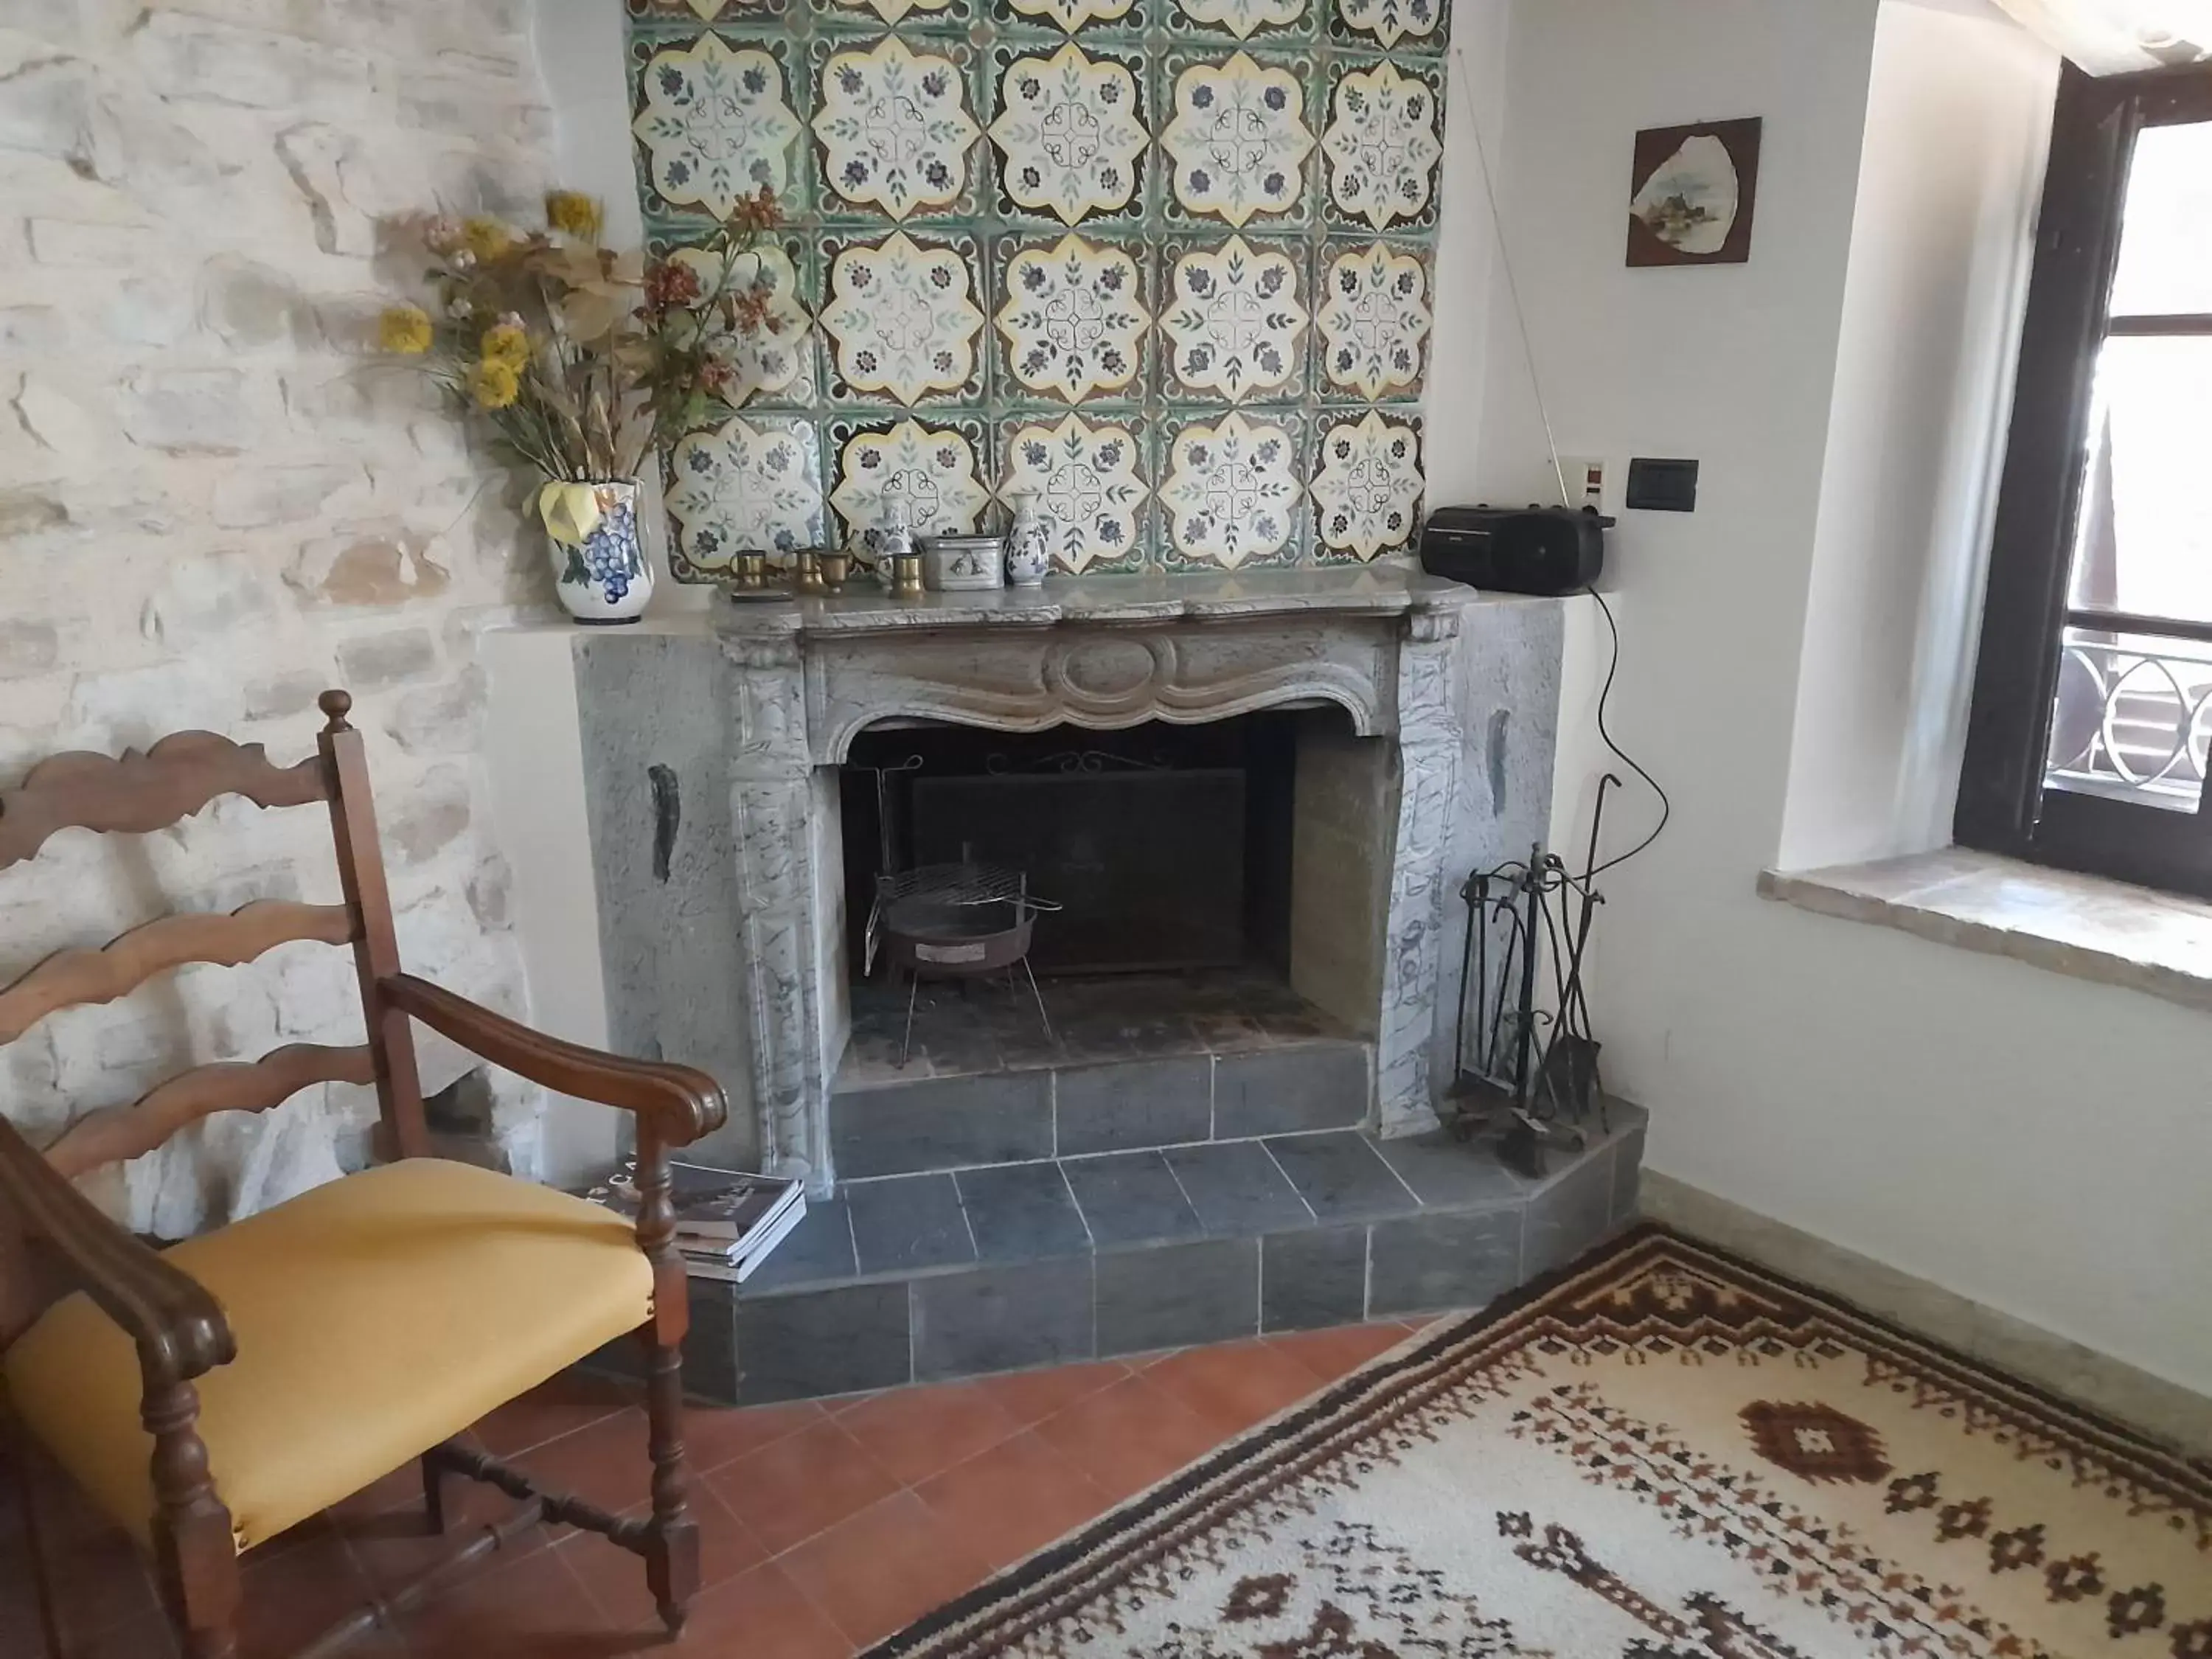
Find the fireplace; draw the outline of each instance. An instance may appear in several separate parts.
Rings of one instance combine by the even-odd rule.
[[[1064,590],[941,595],[906,605],[878,595],[718,611],[708,629],[578,641],[611,1030],[619,1047],[705,1063],[738,1105],[718,1154],[804,1176],[823,1194],[838,1175],[829,1119],[840,1072],[872,1031],[865,928],[878,875],[966,857],[1021,871],[1036,895],[1066,907],[1040,917],[1033,945],[1046,996],[1108,1031],[1214,1019],[1316,1023],[1364,1048],[1361,1122],[1385,1136],[1434,1127],[1459,994],[1456,888],[1468,870],[1542,839],[1548,811],[1560,619],[1554,604],[1487,597],[1401,568],[1146,579]]]

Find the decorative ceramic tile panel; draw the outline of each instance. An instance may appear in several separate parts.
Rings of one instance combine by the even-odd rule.
[[[1419,522],[1449,23],[1449,0],[626,0],[636,171],[652,256],[685,258],[738,197],[772,185],[793,219],[784,236],[749,263],[770,289],[775,325],[739,364],[740,417],[687,438],[665,461],[678,575],[705,580],[739,550],[870,538],[898,501],[919,529],[996,527],[1015,494],[1031,493],[1052,524],[1056,568],[1069,575],[1364,561],[1408,550]]]

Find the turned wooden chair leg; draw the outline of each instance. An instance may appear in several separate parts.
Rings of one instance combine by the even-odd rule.
[[[15,1472],[45,1649],[50,1659],[62,1659],[64,1653],[54,1583],[54,1559],[46,1537],[38,1501],[37,1484],[41,1470],[32,1440],[19,1421],[0,1410],[0,1431],[4,1431],[5,1449]]]
[[[161,1589],[185,1659],[235,1659],[241,1583],[230,1515],[216,1494],[204,1445],[197,1432],[198,1395],[190,1383],[179,1383],[145,1399],[141,1418],[155,1442],[152,1472],[156,1506],[153,1531]]]
[[[431,1454],[425,1454],[419,1461],[425,1509],[432,1530],[441,1534],[447,1531],[447,1521],[442,1468]]]
[[[652,1466],[652,1515],[645,1555],[648,1583],[662,1621],[672,1635],[681,1631],[700,1579],[700,1547],[696,1524],[688,1518],[682,1420],[681,1340],[662,1342],[655,1323],[648,1323],[639,1333],[645,1352],[648,1446]]]

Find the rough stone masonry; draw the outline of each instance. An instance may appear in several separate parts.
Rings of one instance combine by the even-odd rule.
[[[521,492],[410,372],[369,360],[375,310],[416,275],[380,252],[378,216],[423,205],[535,212],[550,144],[521,0],[0,0],[0,783],[57,750],[115,750],[194,726],[265,744],[280,762],[311,752],[319,689],[349,686],[373,757],[404,953],[410,969],[513,1012],[525,995],[476,750],[484,697],[475,646],[481,629],[543,605],[543,555],[516,512]],[[185,1065],[256,1056],[283,1042],[362,1040],[348,953],[294,944],[245,969],[193,968],[111,1006],[57,1016],[0,1054],[0,1110],[41,1141],[82,1112],[129,1100]],[[260,896],[337,897],[325,817],[313,810],[266,814],[232,799],[171,831],[138,838],[65,832],[37,860],[0,873],[0,983],[58,947],[94,942],[171,908],[230,908]],[[276,1201],[364,1158],[374,1097],[343,1085],[309,1091],[263,1118],[227,1113],[111,1178],[95,1196],[139,1229],[176,1237]],[[490,1094],[492,1132],[514,1165],[532,1170],[539,1102],[505,1079]],[[425,1086],[448,1085],[469,1062],[424,1032]]]

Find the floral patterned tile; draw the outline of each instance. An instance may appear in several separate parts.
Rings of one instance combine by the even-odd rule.
[[[1424,488],[1423,447],[1424,421],[1414,406],[1387,406],[1364,410],[1324,411],[1320,419],[1310,492],[1314,507],[1316,558],[1322,563],[1364,563],[1382,556],[1407,550],[1418,528]]]
[[[702,25],[729,21],[775,23],[787,27],[793,15],[793,0],[623,0],[632,36],[656,29],[683,28],[695,30]]]
[[[1430,228],[1436,223],[1443,150],[1443,72],[1440,67],[1401,69],[1388,58],[1360,58],[1346,56],[1328,69],[1326,124],[1321,130],[1321,165],[1325,174],[1325,216],[1333,226],[1364,226],[1374,231]]]
[[[1432,252],[1424,246],[1386,240],[1330,239],[1316,250],[1313,285],[1315,385],[1318,397],[1334,401],[1417,398],[1424,392],[1433,315],[1431,307]]]
[[[1253,568],[1299,562],[1306,554],[1310,528],[1305,494],[1308,416],[1295,407],[1264,406],[1259,408],[1171,411],[1158,422],[1154,463],[1161,531],[1162,563],[1170,570],[1192,571]]]
[[[807,0],[807,9],[817,30],[870,32],[891,25],[911,35],[942,30],[965,38],[975,21],[975,0]]]
[[[829,395],[833,403],[889,404],[909,408],[927,403],[981,403],[984,390],[983,243],[973,233],[936,236],[899,229],[875,238],[828,237],[821,244],[826,278],[819,319],[830,368]]]
[[[1358,47],[1384,50],[1400,59],[1411,53],[1442,53],[1448,50],[1451,0],[1316,0],[1328,9],[1327,33],[1331,41]]]
[[[875,544],[877,532],[889,524],[894,503],[904,505],[909,527],[918,534],[973,532],[991,501],[986,422],[974,410],[872,420],[834,419],[829,425],[834,476],[830,498],[842,539]]]
[[[784,198],[788,210],[803,215],[808,204],[801,112],[811,106],[811,84],[798,43],[772,33],[749,37],[709,32],[657,43],[638,42],[632,129],[646,210],[694,214],[713,222],[727,216],[737,199],[767,186]]]
[[[746,413],[718,428],[694,433],[678,444],[667,457],[665,501],[672,525],[672,558],[680,578],[710,577],[741,551],[765,549],[786,552],[820,544],[824,532],[824,499],[817,428],[806,420]]]
[[[1161,245],[1159,321],[1163,397],[1179,401],[1280,402],[1304,392],[1311,315],[1307,301],[1310,247],[1304,238],[1231,235],[1224,241],[1209,238],[1170,239]]]
[[[1301,228],[1313,222],[1313,181],[1318,174],[1316,77],[1310,57],[1237,49],[1206,54],[1181,49],[1163,56],[1157,101],[1164,222],[1176,229],[1209,224],[1237,230]]]
[[[1308,0],[1161,0],[1164,26],[1171,35],[1251,41],[1263,45],[1303,45],[1316,38],[1317,6]]]
[[[973,108],[972,84],[976,53],[963,40],[908,39],[901,33],[858,38],[817,37],[808,48],[817,96],[809,123],[816,156],[820,216],[825,221],[872,222],[972,219],[979,214],[985,136]]]
[[[988,0],[988,21],[1001,37],[1017,40],[1080,37],[1083,40],[1115,39],[1139,43],[1152,28],[1155,11],[1173,0]]]
[[[818,253],[811,237],[792,233],[772,246],[736,256],[728,276],[732,288],[759,284],[768,289],[769,327],[744,343],[738,362],[738,380],[729,398],[739,407],[761,410],[811,410],[822,401],[823,380],[816,321],[821,289]],[[655,218],[647,224],[646,250],[653,259],[672,258],[692,265],[705,287],[720,276],[719,261],[703,249],[714,227],[697,219]]]
[[[1154,263],[1152,250],[1142,238],[1066,232],[1055,236],[1005,237],[995,242],[992,264],[994,395],[1001,403],[1018,406],[1121,405],[1138,402],[1147,394],[1155,349]]]
[[[1073,226],[1088,222],[1105,227],[1140,218],[1147,208],[1152,145],[1145,58],[1140,55],[1065,42],[999,46],[991,55],[993,118],[988,132],[997,153],[994,170],[999,212],[1009,220],[1036,219]]]
[[[1142,568],[1153,501],[1148,477],[1150,459],[1141,416],[1132,413],[1047,413],[1008,420],[1001,428],[999,498],[1009,506],[1021,492],[1029,492],[1052,528],[1054,561],[1058,573],[1076,575],[1127,573]]]

